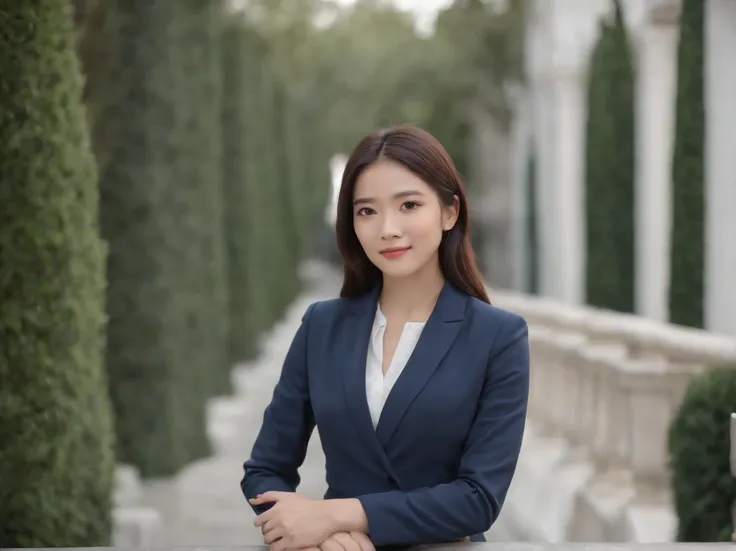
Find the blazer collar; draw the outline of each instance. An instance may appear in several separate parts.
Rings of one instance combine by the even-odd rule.
[[[468,295],[459,290],[450,281],[445,281],[432,314],[432,317],[446,322],[461,321],[464,316]],[[367,315],[374,316],[376,309],[382,286],[380,282],[374,286],[372,290],[358,297],[348,299],[349,301],[349,312],[353,315]]]

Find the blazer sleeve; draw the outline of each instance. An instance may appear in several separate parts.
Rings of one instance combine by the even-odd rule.
[[[311,312],[315,304],[311,304],[307,309],[288,351],[270,403],[265,410],[261,427],[252,449],[250,458],[244,463],[244,475],[241,481],[241,489],[247,500],[267,491],[278,491],[295,492],[300,482],[299,470],[305,458],[308,444],[315,425],[309,394],[307,374],[307,336]],[[266,504],[257,506],[251,506],[255,513],[259,514],[270,508],[274,504]]]
[[[414,545],[446,542],[487,531],[499,514],[516,468],[524,431],[529,388],[529,367],[530,359],[527,324],[519,315],[509,313],[497,336],[490,355],[477,413],[470,430],[459,465],[457,478],[452,482],[410,491],[394,491],[364,495],[359,497],[367,518],[370,537],[375,545]]]

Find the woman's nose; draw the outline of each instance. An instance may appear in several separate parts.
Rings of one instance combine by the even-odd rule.
[[[382,217],[381,224],[381,237],[384,239],[389,239],[401,236],[401,230],[399,222],[396,218],[396,216],[390,215],[386,215]]]

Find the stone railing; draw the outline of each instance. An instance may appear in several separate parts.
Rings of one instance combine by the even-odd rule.
[[[690,378],[712,364],[736,364],[736,339],[729,337],[657,322],[636,316],[584,307],[576,307],[548,299],[493,291],[494,303],[524,316],[529,324],[533,364],[529,409],[529,423],[518,471],[501,518],[519,538],[537,541],[613,541],[666,542],[674,539],[675,519],[671,506],[667,460],[667,429]]]
[[[730,543],[718,544],[678,543],[660,547],[658,546],[645,548],[638,545],[614,545],[602,543],[578,545],[567,544],[557,545],[530,543],[458,543],[456,544],[417,546],[404,548],[408,551],[430,550],[435,551],[461,551],[471,549],[478,551],[722,551],[729,550],[733,547]],[[159,547],[160,551],[187,551],[211,549],[219,549],[223,551],[269,551],[269,547],[264,545],[231,545],[233,546]],[[106,551],[112,549],[108,547],[89,547],[85,548],[67,548],[67,551]],[[39,549],[27,548],[23,551],[42,551]],[[16,551],[12,547],[3,551]]]

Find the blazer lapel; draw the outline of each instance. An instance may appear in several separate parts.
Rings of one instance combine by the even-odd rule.
[[[371,332],[375,315],[380,287],[378,285],[372,292],[351,301],[350,310],[344,321],[341,343],[343,349],[341,357],[345,359],[343,374],[343,386],[347,407],[354,421],[356,431],[360,435],[360,439],[367,444],[368,450],[376,454],[377,459],[392,477],[396,479],[396,474],[381,446],[372,422],[367,400],[366,385],[366,364]]]
[[[431,378],[455,340],[461,327],[468,296],[460,292],[450,283],[446,282],[441,292],[436,305],[425,326],[415,348],[404,369],[390,392],[380,417],[376,432],[383,449],[385,449],[396,428],[413,401]]]

